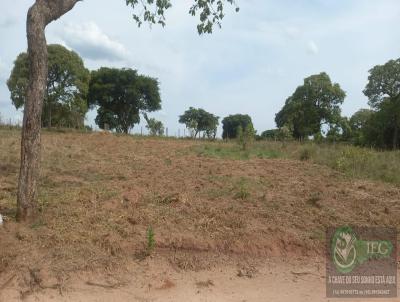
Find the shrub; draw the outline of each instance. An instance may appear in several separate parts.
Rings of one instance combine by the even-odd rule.
[[[147,254],[150,255],[153,251],[155,247],[155,243],[154,232],[153,228],[150,225],[147,231],[146,238],[147,236]]]
[[[308,148],[303,148],[300,153],[300,160],[303,161],[307,161],[311,159],[311,150]]]
[[[247,150],[247,149],[252,142],[254,141],[255,133],[254,129],[252,125],[253,124],[249,124],[243,129],[240,125],[237,129],[237,136],[238,144],[241,146],[242,150]]]
[[[237,199],[246,200],[250,195],[250,193],[246,184],[244,180],[245,179],[241,179],[238,184],[238,188],[239,187],[235,195],[236,200]]]

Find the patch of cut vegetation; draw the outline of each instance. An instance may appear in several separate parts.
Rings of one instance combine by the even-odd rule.
[[[254,142],[244,151],[234,142],[206,142],[199,140],[165,139],[94,133],[73,133],[43,132],[43,152],[39,196],[39,215],[35,221],[23,225],[15,223],[15,215],[20,133],[16,131],[0,130],[0,181],[0,213],[4,217],[5,227],[0,228],[0,242],[9,248],[0,250],[0,272],[19,271],[22,275],[39,263],[51,269],[50,276],[61,276],[68,272],[99,269],[106,270],[122,266],[128,261],[136,260],[151,253],[154,257],[165,255],[176,263],[181,261],[173,255],[185,254],[189,258],[198,253],[227,256],[238,255],[266,257],[271,251],[275,253],[303,255],[310,251],[320,251],[314,246],[323,244],[320,231],[333,222],[338,224],[385,225],[400,227],[400,209],[395,202],[400,198],[400,191],[393,186],[378,182],[349,181],[340,173],[334,173],[329,167],[345,172],[350,177],[372,178],[372,167],[379,167],[386,177],[397,177],[382,170],[381,164],[387,163],[387,171],[398,168],[398,153],[385,153],[339,145],[325,145],[271,142]],[[305,147],[311,150],[308,162],[300,162],[300,154]],[[182,267],[196,267],[185,263],[182,259]],[[312,192],[321,192],[320,196],[314,196]]]

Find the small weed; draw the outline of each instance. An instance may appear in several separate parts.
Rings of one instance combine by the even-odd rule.
[[[307,201],[309,204],[315,207],[321,208],[320,207],[322,206],[319,203],[319,202],[321,199],[321,194],[318,192],[313,192],[310,196],[308,200]]]
[[[152,253],[155,247],[155,240],[154,236],[155,236],[153,228],[150,225],[147,230],[146,236],[147,240],[146,252],[149,256]]]
[[[30,227],[32,229],[37,229],[41,227],[46,225],[46,223],[42,220],[44,219],[38,219],[38,220],[31,224]]]
[[[317,240],[321,242],[325,242],[326,238],[326,233],[322,230],[318,229],[316,230],[312,230],[310,236],[309,234],[309,238],[313,240]]]
[[[238,188],[236,192],[235,197],[237,199],[246,200],[250,195],[250,191],[249,193],[248,187],[243,179],[241,179],[238,184]]]

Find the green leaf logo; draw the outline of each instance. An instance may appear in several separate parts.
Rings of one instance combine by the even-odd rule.
[[[391,241],[383,240],[359,240],[352,228],[347,226],[345,227],[341,227],[336,230],[332,238],[331,245],[331,250],[332,260],[338,272],[343,273],[348,273],[353,272],[354,268],[362,264],[370,259],[389,258],[394,250],[394,247]]]

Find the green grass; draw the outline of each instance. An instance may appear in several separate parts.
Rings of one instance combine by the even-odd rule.
[[[281,151],[275,148],[267,148],[258,144],[253,144],[249,146],[247,150],[244,150],[239,146],[237,144],[220,142],[204,142],[204,144],[193,146],[192,149],[198,156],[212,157],[217,158],[229,159],[240,160],[247,160],[253,158],[263,158],[270,159],[283,157]]]
[[[148,254],[149,256],[152,253],[155,247],[155,236],[154,231],[152,227],[153,226],[149,226],[147,230],[146,237],[147,242],[146,251]]]
[[[331,144],[327,143],[319,144],[311,142],[302,143],[296,142],[267,142],[255,142],[245,151],[233,142],[205,142],[191,147],[191,151],[199,156],[237,160],[246,160],[258,158],[263,159],[274,159],[279,158],[306,161],[327,166],[333,169],[341,172],[350,177],[361,179],[368,179],[381,181],[390,183],[400,185],[400,151],[381,151],[344,144]]]
[[[243,200],[247,200],[249,198],[250,194],[248,186],[245,179],[243,178],[241,178],[236,187],[236,192],[234,197],[237,199]]]

